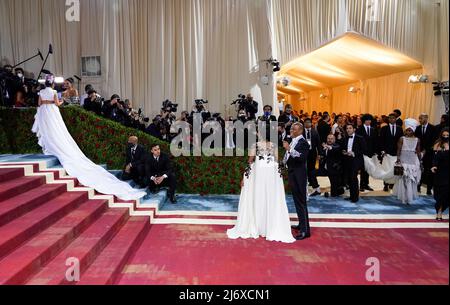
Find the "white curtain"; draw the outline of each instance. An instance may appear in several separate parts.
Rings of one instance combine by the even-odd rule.
[[[209,99],[211,111],[234,116],[234,109],[229,104],[240,93],[252,92],[262,104],[275,105],[275,93],[272,76],[268,85],[261,84],[261,76],[271,75],[271,68],[261,61],[274,56],[284,64],[317,48],[348,31],[355,31],[402,52],[423,63],[425,71],[433,79],[448,80],[448,56],[449,0],[187,0],[81,0],[81,22],[67,22],[65,18],[66,7],[64,0],[0,0],[0,54],[1,64],[17,62],[34,54],[37,47],[45,53],[51,42],[56,53],[49,58],[47,68],[57,74],[68,77],[81,72],[81,56],[102,56],[102,74],[101,78],[84,78],[81,86],[92,82],[107,98],[114,93],[131,99],[135,108],[141,107],[148,116],[158,113],[162,100],[171,99],[180,104],[180,109],[191,109],[195,97]],[[24,65],[26,71],[37,73],[42,62],[35,60]]]
[[[271,75],[267,66],[261,62],[272,57],[271,33],[271,0],[242,1],[238,0],[81,0],[81,22],[67,22],[65,18],[65,0],[0,0],[0,57],[3,63],[15,63],[34,54],[38,47],[45,53],[51,42],[56,53],[50,57],[47,68],[56,74],[68,77],[81,72],[81,56],[101,56],[103,75],[99,78],[83,78],[82,88],[90,82],[107,97],[116,92],[124,98],[130,98],[135,108],[142,108],[146,114],[151,115],[158,113],[163,100],[170,99],[180,104],[180,110],[191,110],[195,97],[210,100],[210,110],[225,115],[235,115],[235,109],[229,105],[241,93],[245,94],[251,92],[259,98],[261,111],[264,104],[275,105],[273,79],[269,85],[260,83],[261,75]],[[36,73],[40,68],[41,60],[35,60],[24,65],[25,70]]]

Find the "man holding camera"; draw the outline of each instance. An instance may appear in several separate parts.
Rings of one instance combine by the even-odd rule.
[[[87,97],[84,99],[83,103],[83,107],[85,110],[93,112],[97,114],[97,115],[101,115],[102,111],[102,106],[103,102],[101,96],[97,94],[97,93],[93,88],[89,88],[87,93]]]

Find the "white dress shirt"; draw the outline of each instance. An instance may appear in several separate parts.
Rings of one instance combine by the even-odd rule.
[[[354,139],[355,135],[354,134],[351,136],[349,136],[347,151],[348,153],[349,151],[349,153],[353,151],[353,147]]]

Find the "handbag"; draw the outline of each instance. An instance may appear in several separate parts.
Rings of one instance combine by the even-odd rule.
[[[397,176],[403,176],[404,174],[404,169],[402,165],[400,164],[395,164],[394,169],[394,175]]]

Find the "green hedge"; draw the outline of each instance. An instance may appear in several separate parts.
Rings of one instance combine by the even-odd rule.
[[[169,152],[168,144],[139,131],[125,127],[117,123],[99,117],[78,107],[65,107],[60,110],[69,131],[83,152],[94,162],[98,164],[107,164],[109,169],[122,169],[125,162],[125,148],[129,135],[138,135],[141,144],[148,148],[152,143],[159,143],[164,152]],[[203,195],[212,194],[240,194],[240,183],[246,164],[246,157],[180,157],[173,159],[178,179],[178,192]],[[36,109],[14,109],[0,108],[0,135],[1,153],[23,154],[28,153],[43,153],[37,143],[37,138],[31,131]]]

